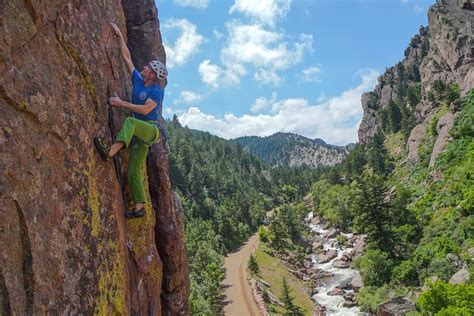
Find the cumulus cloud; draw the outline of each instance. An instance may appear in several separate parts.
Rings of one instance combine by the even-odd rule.
[[[208,85],[215,89],[219,88],[223,83],[228,85],[233,84],[238,84],[240,81],[240,77],[245,74],[245,69],[240,65],[231,65],[224,69],[216,65],[211,63],[210,60],[205,60],[198,66],[198,71],[203,82]]]
[[[234,21],[228,23],[227,26],[229,33],[229,41],[222,51],[221,55],[221,59],[228,62],[244,64],[249,64],[256,67],[263,67],[278,70],[287,68],[291,65],[301,62],[305,52],[313,51],[313,35],[301,34],[297,42],[293,43],[292,47],[288,47],[288,43],[284,41],[281,33],[265,30],[261,25],[255,24],[242,24]]]
[[[174,0],[174,3],[180,6],[185,7],[191,7],[200,9],[204,9],[207,8],[209,1],[207,0]]]
[[[202,96],[198,93],[191,91],[184,90],[183,92],[182,90],[178,98],[173,101],[173,104],[176,105],[184,104],[187,105],[194,105],[198,103],[202,100]]]
[[[377,81],[378,73],[370,69],[362,74],[360,84],[354,88],[344,91],[341,95],[330,98],[321,103],[311,104],[307,99],[297,98],[279,100],[273,99],[269,100],[264,98],[257,99],[252,107],[255,111],[271,106],[272,110],[271,114],[246,115],[238,116],[230,113],[220,117],[205,113],[196,107],[190,108],[179,116],[179,122],[192,128],[204,130],[227,139],[248,135],[267,136],[277,132],[294,132],[310,138],[319,137],[332,144],[345,144],[357,141],[357,131],[362,115],[362,110],[360,98],[362,93],[373,88]]]
[[[320,80],[318,76],[321,72],[321,68],[317,66],[310,66],[312,67],[305,68],[302,72],[302,74],[298,76],[299,79],[305,82],[313,82],[318,81]]]
[[[257,112],[263,109],[268,107],[273,103],[275,102],[277,97],[277,93],[275,92],[272,93],[272,98],[270,99],[265,98],[267,97],[260,97],[256,99],[254,104],[252,105],[251,110],[253,112]]]
[[[205,60],[198,66],[198,71],[200,75],[203,82],[208,85],[216,89],[219,87],[219,80],[222,74],[222,69],[218,66],[210,63],[210,60]]]
[[[263,84],[271,84],[278,85],[285,80],[277,73],[301,62],[305,54],[313,51],[313,36],[306,34],[300,34],[297,40],[290,44],[285,40],[282,34],[264,29],[262,25],[256,24],[243,24],[237,21],[233,21],[226,24],[229,35],[229,38],[221,52],[221,56],[222,66],[218,66],[205,60],[200,64],[199,71],[203,82],[214,88],[217,88],[224,84],[234,84],[240,82],[240,78],[248,72],[247,68],[251,67],[254,71],[254,79]]]
[[[271,26],[274,26],[279,18],[285,17],[290,10],[291,0],[257,0],[259,1],[251,0],[236,0],[234,4],[229,11],[230,14],[237,12],[241,13],[253,19],[257,22]]]
[[[267,84],[272,83],[276,86],[280,84],[283,80],[274,70],[270,70],[260,69],[255,72],[254,77],[255,80],[263,84]]]
[[[164,45],[165,47],[167,58],[167,64],[169,68],[171,68],[185,64],[189,59],[199,51],[199,47],[205,38],[197,32],[197,26],[185,19],[171,19],[166,21],[162,24],[163,29],[178,29],[181,33],[174,44],[170,44],[165,41]]]

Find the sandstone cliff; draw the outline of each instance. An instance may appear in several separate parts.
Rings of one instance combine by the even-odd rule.
[[[413,111],[414,123],[413,130],[408,138],[407,145],[408,154],[410,159],[417,159],[417,150],[429,121],[440,106],[440,101],[435,90],[436,82],[441,82],[445,85],[457,83],[460,89],[461,95],[465,95],[474,85],[474,4],[468,0],[442,0],[430,7],[428,14],[429,23],[428,27],[421,27],[419,35],[414,36],[405,52],[405,59],[393,67],[388,68],[380,78],[374,91],[362,95],[362,105],[365,113],[359,128],[359,141],[364,145],[382,126],[381,109],[387,109],[392,101],[401,101],[405,106]],[[407,98],[407,90],[412,88],[412,92],[419,89],[420,98]]]
[[[115,22],[127,36],[136,67],[141,67],[151,58],[159,57],[164,61],[165,55],[161,40],[156,9],[153,0],[127,1],[49,1],[47,5],[37,0],[0,2],[0,150],[1,156],[0,199],[0,314],[82,314],[189,315],[188,297],[189,293],[188,269],[180,204],[171,189],[168,173],[168,159],[164,139],[152,148],[147,162],[149,186],[152,203],[147,207],[145,218],[124,222],[123,205],[129,204],[128,194],[123,200],[126,183],[121,187],[116,176],[113,162],[103,163],[93,149],[92,136],[99,135],[110,139],[107,95],[114,92],[123,98],[130,97],[129,75],[120,58],[117,41],[110,29],[109,22]],[[124,117],[124,112],[113,110],[113,123],[116,133]],[[128,158],[122,155],[122,166]]]

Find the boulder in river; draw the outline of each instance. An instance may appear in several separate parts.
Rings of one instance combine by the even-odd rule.
[[[343,295],[343,297],[346,301],[350,301],[354,300],[354,294],[352,293],[347,293]]]
[[[341,257],[341,260],[348,262],[351,262],[353,257],[353,253],[351,252],[344,252]]]
[[[350,265],[350,263],[342,260],[336,260],[332,263],[333,267],[343,269],[348,268]]]
[[[323,251],[318,255],[318,259],[319,263],[324,263],[328,262],[333,259],[337,256],[337,251],[333,249],[329,249],[331,250]]]
[[[327,293],[328,295],[333,296],[343,295],[345,291],[340,288],[337,287]]]
[[[363,283],[360,274],[356,274],[353,278],[351,282],[351,285],[354,291],[356,292],[360,291],[358,290],[363,287]]]
[[[330,229],[325,235],[326,238],[333,238],[337,236],[339,232],[339,230],[338,229],[333,227],[333,228]]]
[[[314,252],[318,250],[323,248],[324,241],[322,237],[318,236],[315,236],[313,240],[312,248]]]
[[[345,300],[342,306],[346,308],[348,308],[353,307],[357,305],[356,302],[355,302],[351,300]]]
[[[317,216],[315,217],[311,220],[311,224],[316,225],[317,225],[321,224],[322,220],[321,221],[321,217]]]

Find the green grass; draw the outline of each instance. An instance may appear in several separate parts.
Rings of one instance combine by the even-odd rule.
[[[281,260],[264,252],[265,249],[269,249],[262,242],[255,253],[260,272],[259,276],[264,280],[269,283],[271,292],[280,298],[282,294],[282,279],[285,277],[290,287],[292,296],[295,297],[294,302],[304,310],[305,315],[311,315],[311,311],[315,308],[315,304],[311,299],[310,295],[306,292],[304,282],[294,277],[288,270]],[[272,306],[276,314],[283,314],[283,308],[276,306]]]
[[[400,160],[406,155],[406,151],[405,147],[406,147],[402,132],[401,131],[396,133],[388,136],[385,141],[385,145],[388,150],[390,155],[395,158],[395,159]]]

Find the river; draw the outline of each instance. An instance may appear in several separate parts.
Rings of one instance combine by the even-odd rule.
[[[315,224],[311,223],[313,216],[312,211],[308,216],[309,227],[314,233],[316,238],[320,238],[322,243],[322,249],[312,255],[313,268],[321,270],[327,274],[332,276],[322,279],[313,292],[315,293],[312,297],[318,304],[324,306],[327,316],[338,316],[369,315],[360,311],[359,307],[355,306],[350,307],[347,305],[353,305],[351,298],[355,295],[351,285],[353,278],[358,276],[358,270],[349,267],[345,268],[338,268],[333,265],[348,266],[354,252],[353,244],[346,245],[342,245],[337,241],[336,237],[340,233],[334,234],[334,228],[324,228],[323,222]],[[355,240],[353,234],[347,233],[341,233],[349,240]],[[322,257],[321,253],[328,254]]]

